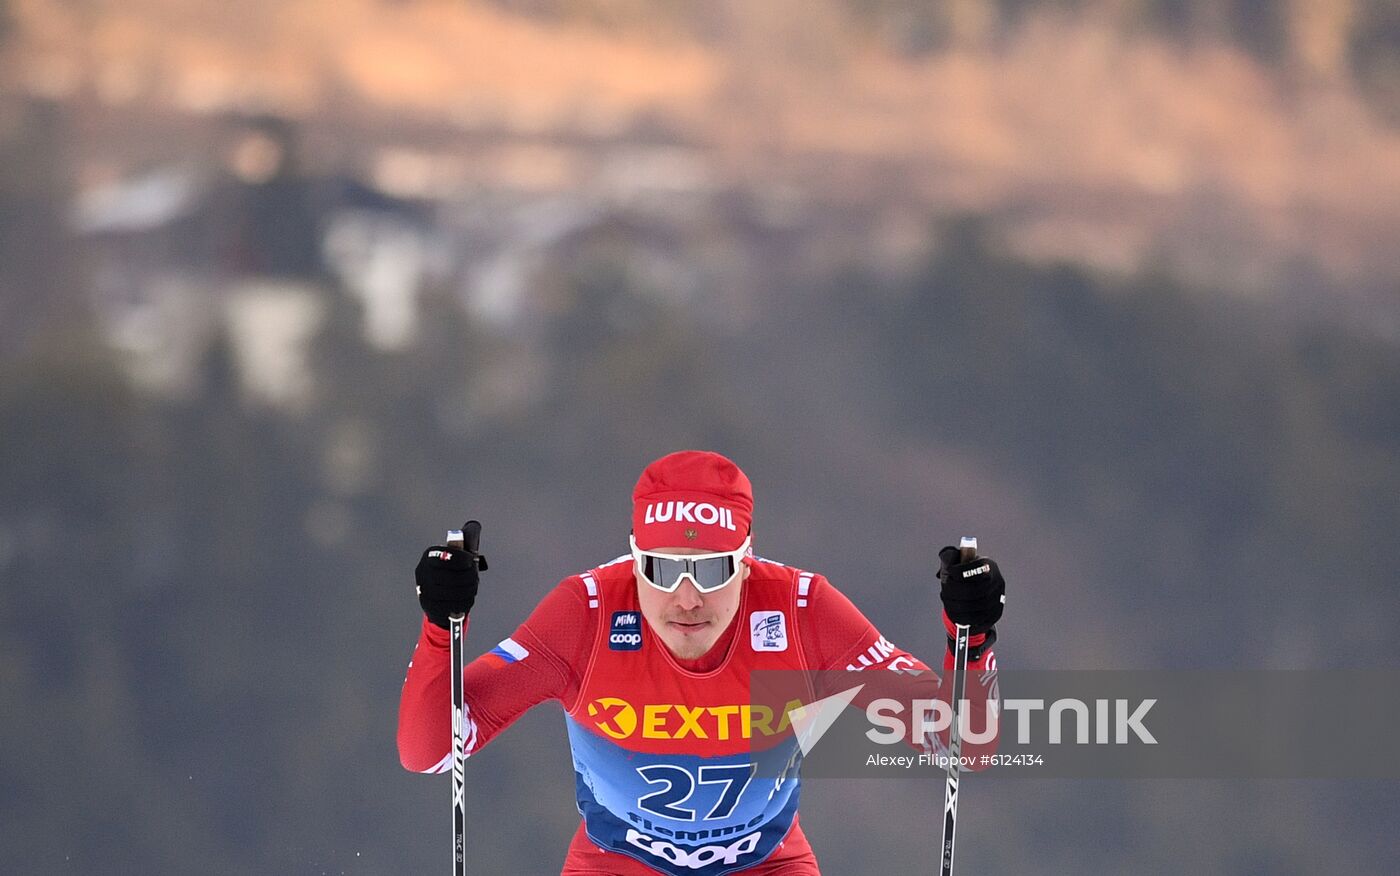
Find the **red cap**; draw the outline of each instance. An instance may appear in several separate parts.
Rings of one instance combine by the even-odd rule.
[[[753,507],[752,489],[749,479],[731,460],[714,452],[686,450],[667,455],[648,465],[639,478],[633,493],[633,533],[639,547],[645,550],[686,547],[715,552],[736,550],[749,534]]]

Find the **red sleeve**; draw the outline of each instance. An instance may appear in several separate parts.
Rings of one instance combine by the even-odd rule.
[[[799,610],[804,651],[811,669],[859,671],[874,669],[902,670],[913,673],[919,684],[928,688],[919,697],[949,699],[936,674],[919,658],[896,646],[883,636],[849,599],[823,576],[816,575],[809,593],[808,606]],[[987,700],[996,701],[999,695],[996,680],[996,659],[990,647],[982,653],[977,661],[969,661],[965,694],[972,718],[971,725],[975,731],[983,731],[987,724],[976,716],[988,714]],[[963,743],[963,755],[974,756],[995,753],[998,740],[994,737],[990,742],[979,744]],[[953,666],[953,656],[946,648],[942,668],[950,671]],[[980,645],[985,636],[970,637],[971,645]],[[860,694],[854,702],[862,707],[866,698]],[[945,731],[941,736],[944,747],[948,736]]]
[[[588,607],[582,581],[574,576],[558,584],[509,638],[464,667],[464,710],[467,754],[481,748],[535,704],[555,698],[571,706],[590,651],[597,620]],[[401,693],[397,738],[400,760],[406,769],[418,772],[442,772],[451,768],[451,701],[449,632],[424,619]]]
[[[890,643],[843,593],[836,588],[824,576],[816,575],[810,588],[807,608],[799,610],[802,624],[804,648],[810,665],[816,670],[839,670],[860,671],[876,668],[898,670],[928,670],[928,666],[916,657]]]

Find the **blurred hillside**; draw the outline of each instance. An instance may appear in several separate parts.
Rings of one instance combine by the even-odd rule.
[[[1327,291],[1329,304],[1372,324],[1380,313],[1393,329],[1400,265],[1390,244],[1400,216],[1400,13],[1386,0],[1277,3],[963,1],[944,4],[810,0],[765,3],[653,4],[606,0],[471,3],[449,0],[252,3],[12,0],[7,80],[12,91],[61,99],[82,119],[73,145],[84,186],[163,162],[205,163],[217,157],[205,119],[225,113],[269,113],[304,121],[316,170],[349,171],[396,196],[460,198],[486,187],[575,194],[600,188],[701,192],[738,187],[762,196],[769,210],[795,216],[867,208],[847,222],[853,251],[907,242],[909,214],[973,211],[998,217],[1018,250],[1038,259],[1068,258],[1123,272],[1163,259],[1195,280],[1291,302]]]
[[[1400,543],[1400,349],[1396,342],[1400,187],[1393,3],[820,3],[436,2],[244,3],[7,0],[0,53],[0,838],[8,872],[403,873],[443,862],[443,782],[402,773],[392,748],[395,701],[418,622],[409,578],[420,547],[468,515],[481,517],[493,570],[473,617],[472,648],[499,641],[561,576],[621,553],[630,484],[647,460],[685,445],[734,455],[755,481],[760,551],[829,574],[894,641],[930,657],[941,648],[931,554],[952,535],[975,531],[1012,580],[999,654],[1006,667],[1394,666]],[[1400,815],[1393,788],[1334,783],[1048,782],[970,780],[965,848],[992,872],[1384,873],[1400,852],[1384,824]],[[471,761],[471,846],[476,873],[554,873],[576,820],[559,717],[546,707]],[[925,872],[938,783],[812,782],[802,817],[828,873]]]

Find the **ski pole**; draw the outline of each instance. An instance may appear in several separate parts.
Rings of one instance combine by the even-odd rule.
[[[464,665],[463,631],[465,614],[455,613],[449,616],[450,637],[453,752],[452,771],[453,876],[465,876],[465,827],[464,772],[465,752],[463,675]],[[479,543],[481,524],[473,519],[465,523],[462,530],[449,530],[445,542],[447,546],[468,551],[479,565]]]
[[[965,682],[968,659],[968,643],[970,626],[966,624],[956,624],[953,676],[953,684],[951,694],[951,719],[945,800],[941,876],[952,876],[961,762],[960,756],[961,742],[959,728],[960,706],[965,694]],[[963,536],[959,544],[960,562],[967,564],[977,557],[977,541],[975,537]]]

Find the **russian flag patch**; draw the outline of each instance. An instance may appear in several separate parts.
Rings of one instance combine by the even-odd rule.
[[[512,638],[508,637],[498,644],[489,654],[499,658],[505,663],[510,664],[525,659],[530,652]]]

